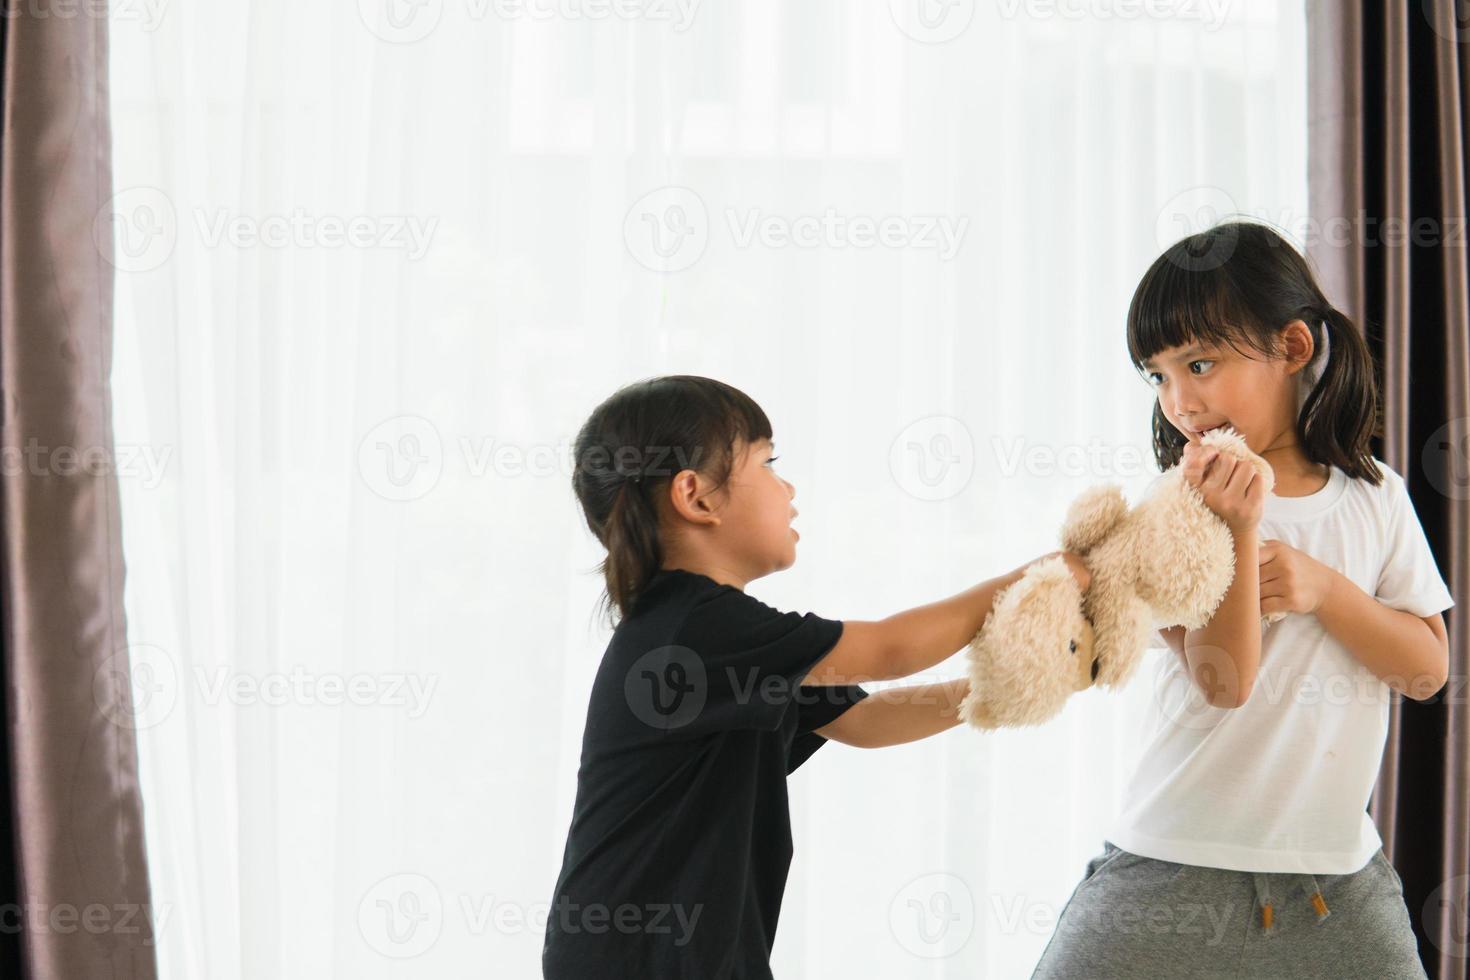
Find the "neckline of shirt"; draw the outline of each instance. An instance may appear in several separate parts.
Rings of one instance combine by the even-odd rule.
[[[1264,518],[1270,520],[1297,520],[1319,516],[1336,504],[1346,487],[1347,481],[1346,473],[1336,466],[1330,466],[1327,482],[1318,490],[1305,496],[1279,496],[1272,492],[1265,501]]]

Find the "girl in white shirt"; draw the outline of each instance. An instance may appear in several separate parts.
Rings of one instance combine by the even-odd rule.
[[[1426,699],[1441,690],[1449,667],[1443,610],[1453,605],[1400,476],[1372,456],[1369,443],[1378,419],[1371,355],[1353,323],[1328,303],[1301,254],[1266,226],[1234,221],[1169,247],[1144,275],[1128,311],[1129,355],[1158,392],[1152,422],[1156,458],[1162,471],[1177,465],[1233,532],[1237,574],[1211,621],[1199,631],[1167,626],[1159,631],[1172,653],[1160,659],[1153,731],[1117,819],[1070,899],[1034,978],[1424,977],[1402,890],[1367,811],[1386,740],[1391,694]],[[1268,494],[1252,468],[1201,446],[1202,433],[1228,424],[1274,469],[1275,489]],[[1287,617],[1263,628],[1262,616],[1278,612]]]

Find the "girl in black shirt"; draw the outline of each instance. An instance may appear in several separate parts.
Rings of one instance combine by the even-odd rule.
[[[616,626],[593,683],[585,728],[574,811],[542,949],[547,980],[717,980],[771,977],[769,961],[792,848],[785,778],[829,739],[864,747],[894,746],[954,727],[968,684],[965,679],[867,694],[857,682],[902,677],[927,669],[965,646],[982,625],[995,594],[1020,576],[1021,568],[942,601],[875,621],[839,621],[774,609],[744,593],[747,582],[791,566],[795,559],[794,488],[771,469],[771,427],[764,412],[743,392],[708,378],[672,375],[622,388],[594,411],[576,438],[573,485],[589,527],[605,547],[606,609]],[[1089,582],[1080,560],[1065,556],[1084,590]]]

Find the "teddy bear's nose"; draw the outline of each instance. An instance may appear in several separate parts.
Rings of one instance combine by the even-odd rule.
[[[1100,669],[1100,662],[1097,660],[1093,660],[1091,667],[1091,679],[1095,682],[1098,676]]]

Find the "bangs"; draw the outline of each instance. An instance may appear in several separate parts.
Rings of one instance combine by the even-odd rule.
[[[729,442],[732,446],[737,440],[749,445],[762,439],[773,440],[773,430],[767,415],[757,403],[742,391],[731,386],[724,386],[722,392],[725,402],[726,419],[729,423]]]
[[[738,444],[750,445],[760,440],[773,438],[771,423],[763,409],[749,396],[738,388],[710,378],[687,375],[657,377],[649,382],[650,391],[663,403],[682,431],[693,436],[686,448],[688,464],[698,470],[710,465],[718,483],[728,478]]]
[[[1244,354],[1243,347],[1259,353],[1269,353],[1258,338],[1259,328],[1235,281],[1228,261],[1202,262],[1199,257],[1219,247],[1206,232],[1177,242],[1161,255],[1144,275],[1131,301],[1127,318],[1127,340],[1129,355],[1137,369],[1164,350],[1194,344],[1232,348]]]

